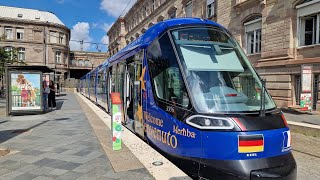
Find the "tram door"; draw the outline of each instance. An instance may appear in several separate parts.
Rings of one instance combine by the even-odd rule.
[[[132,131],[134,132],[134,100],[133,96],[134,90],[134,79],[135,69],[134,62],[127,64],[125,76],[125,83],[124,90],[125,94],[124,103],[124,112],[125,116],[124,118],[125,120],[124,125]]]
[[[111,73],[112,75],[111,71],[107,71],[106,73],[106,77],[107,81],[106,79],[107,84],[106,91],[107,96],[106,99],[107,101],[106,106],[106,110],[107,112],[111,112],[111,100],[112,84],[112,80]]]
[[[133,93],[133,97],[134,105],[133,103],[134,113],[134,131],[142,137],[144,137],[144,131],[142,105],[142,96],[141,83],[145,83],[143,82],[141,82],[142,68],[142,57],[139,57],[139,59],[135,59],[134,66],[134,76]]]

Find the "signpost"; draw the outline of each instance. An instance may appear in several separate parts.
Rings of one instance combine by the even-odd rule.
[[[301,68],[301,73],[302,71],[301,77],[302,89],[300,97],[300,105],[303,109],[304,110],[310,110],[311,112],[312,104],[312,65],[302,65]]]
[[[112,147],[114,151],[123,149],[122,148],[121,144],[122,142],[121,138],[122,130],[122,124],[121,124],[123,116],[121,105],[122,104],[121,102],[120,93],[116,92],[115,93],[111,93],[111,100],[112,106],[111,104],[112,112]]]

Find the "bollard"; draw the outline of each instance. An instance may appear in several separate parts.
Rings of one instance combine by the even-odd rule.
[[[122,123],[121,125],[122,119],[122,114],[123,114],[121,106],[122,103],[121,102],[120,93],[116,92],[115,93],[111,93],[111,103],[112,103],[111,107],[112,121],[111,120],[112,126],[111,124],[112,130],[112,147],[114,151],[123,149],[122,148],[121,144],[122,142],[121,138],[122,130]]]

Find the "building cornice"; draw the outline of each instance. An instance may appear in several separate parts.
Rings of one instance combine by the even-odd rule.
[[[172,5],[174,4],[170,1],[172,0],[168,0],[164,2],[159,6],[150,14],[146,17],[137,25],[126,34],[125,37],[127,39],[135,35],[134,33],[138,32],[137,31],[137,29],[141,29],[144,28],[148,29],[148,28],[144,26],[148,25],[145,23],[149,21],[149,19],[153,19],[156,15],[159,15],[160,17],[162,10],[163,12],[164,7],[168,6],[172,4]],[[125,17],[129,16],[129,15],[130,10]],[[140,30],[139,32],[141,33]],[[155,21],[154,23],[156,23]]]
[[[64,29],[69,32],[70,35],[70,29],[67,27],[63,25],[55,23],[49,22],[36,21],[32,20],[20,19],[8,18],[4,17],[0,17],[0,21],[2,21],[14,23],[20,23],[36,25],[53,27],[60,28]]]

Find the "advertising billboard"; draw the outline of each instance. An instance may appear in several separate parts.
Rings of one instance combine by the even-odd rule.
[[[42,102],[41,104],[42,99],[41,92],[42,94],[41,87],[42,89],[41,84],[42,75],[41,73],[31,72],[12,72],[9,74],[10,84],[9,94],[10,102],[10,109],[13,111],[33,111],[42,110]]]

